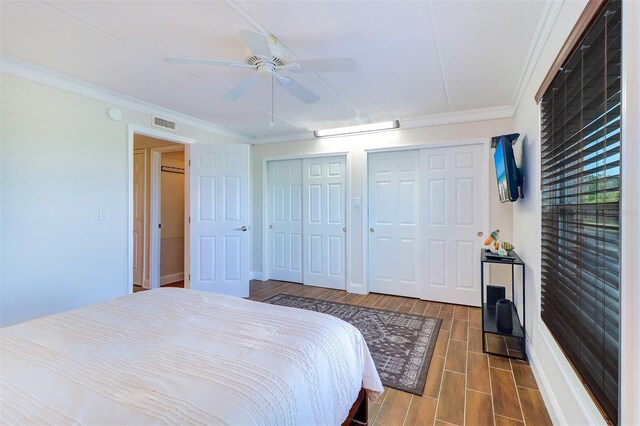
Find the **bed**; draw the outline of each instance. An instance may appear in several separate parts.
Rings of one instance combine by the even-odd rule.
[[[165,288],[136,294],[0,329],[1,360],[0,391],[1,424],[52,424],[220,424],[239,425],[262,424],[305,424],[340,425],[357,409],[357,399],[374,400],[384,391],[364,339],[356,328],[337,318],[320,313],[278,306],[210,293],[174,288]]]

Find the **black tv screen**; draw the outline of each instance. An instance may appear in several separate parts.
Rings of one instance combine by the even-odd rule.
[[[513,150],[510,141],[504,137],[500,137],[495,149],[494,157],[495,163],[499,197],[501,202],[516,201],[519,197],[519,190],[520,180],[519,171],[516,165]]]

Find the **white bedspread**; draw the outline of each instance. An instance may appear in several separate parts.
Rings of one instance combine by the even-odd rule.
[[[370,399],[377,399],[383,388],[363,337],[357,329],[342,320],[323,314],[190,290],[168,288],[144,292],[95,305],[22,323],[1,330],[0,424],[85,424],[149,424],[153,423],[246,425],[250,424],[331,425],[343,422],[362,387],[366,388]]]

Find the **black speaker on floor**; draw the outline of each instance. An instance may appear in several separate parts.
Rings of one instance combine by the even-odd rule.
[[[496,302],[496,326],[499,331],[505,333],[509,333],[513,332],[512,303],[509,299],[501,299]]]
[[[487,307],[492,308],[496,307],[496,302],[501,299],[505,299],[506,295],[505,294],[505,287],[492,285],[487,285]]]

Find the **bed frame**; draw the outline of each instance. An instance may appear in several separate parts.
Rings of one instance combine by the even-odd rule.
[[[368,400],[365,389],[363,387],[359,393],[357,398],[349,412],[349,414],[346,419],[342,424],[342,426],[348,426],[354,423],[358,425],[368,425]]]

